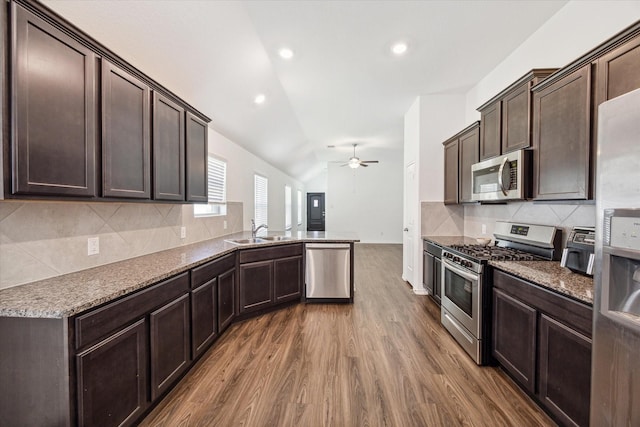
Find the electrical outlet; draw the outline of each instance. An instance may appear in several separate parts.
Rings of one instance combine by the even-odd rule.
[[[187,238],[186,237],[186,227],[184,226],[182,226],[180,231],[180,235],[181,239]]]
[[[225,219],[223,222],[223,227],[226,231],[227,227],[228,229],[227,222]]]
[[[99,237],[90,237],[92,238],[88,238],[87,246],[87,250],[88,256],[96,255],[99,254]]]
[[[481,229],[482,234],[486,234],[487,231],[486,224],[482,224]]]

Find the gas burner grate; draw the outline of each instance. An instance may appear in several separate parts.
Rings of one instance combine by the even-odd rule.
[[[520,250],[511,248],[494,246],[472,245],[456,245],[451,247],[461,253],[477,259],[501,261],[527,261],[540,259],[536,255]]]

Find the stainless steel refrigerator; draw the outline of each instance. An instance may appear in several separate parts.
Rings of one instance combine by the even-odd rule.
[[[596,265],[594,277],[595,289],[590,426],[640,426],[640,89],[601,104],[598,111],[598,133],[596,179]]]

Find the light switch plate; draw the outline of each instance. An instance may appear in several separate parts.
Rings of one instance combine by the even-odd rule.
[[[180,235],[181,239],[187,238],[186,237],[186,227],[184,226],[182,226],[180,231]]]
[[[96,255],[99,254],[99,237],[92,237],[88,238],[87,246],[87,250],[88,256]]]
[[[481,229],[482,234],[486,234],[487,231],[486,224],[482,224]]]
[[[226,231],[227,227],[227,222],[225,219],[223,222],[223,227]]]

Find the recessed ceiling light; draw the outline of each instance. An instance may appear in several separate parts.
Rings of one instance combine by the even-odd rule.
[[[266,99],[266,96],[263,94],[258,94],[254,99],[254,103],[259,105],[264,103]]]
[[[294,56],[294,52],[289,48],[284,47],[286,48],[281,48],[278,53],[279,53],[280,57],[284,59],[290,59]]]
[[[403,42],[398,42],[393,45],[392,44],[391,50],[394,55],[399,56],[403,55],[407,52],[408,48],[408,47],[407,43]]]

